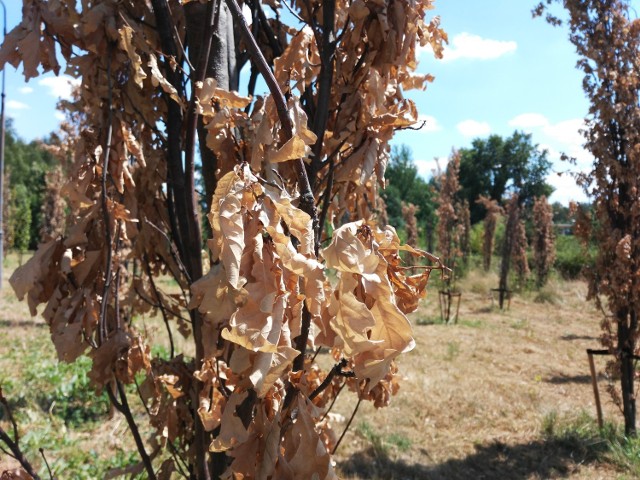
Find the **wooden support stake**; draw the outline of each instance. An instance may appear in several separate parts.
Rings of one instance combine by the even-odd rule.
[[[598,426],[601,430],[603,427],[603,417],[601,404],[600,399],[596,373],[595,368],[593,357],[595,352],[591,349],[587,349],[588,358],[595,401],[596,405]],[[601,351],[597,351],[599,355]],[[607,350],[606,353],[610,353]]]
[[[440,307],[441,319],[448,324],[452,323],[457,324],[458,319],[461,296],[461,292],[452,292],[449,290],[445,291],[439,291],[439,303]],[[451,318],[451,309],[454,296],[457,300],[457,304],[456,309],[455,316],[453,320]]]

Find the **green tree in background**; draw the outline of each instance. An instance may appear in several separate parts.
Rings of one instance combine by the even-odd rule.
[[[390,160],[385,173],[385,178],[387,182],[387,186],[382,195],[386,204],[389,223],[397,228],[402,228],[404,224],[402,213],[402,202],[415,204],[418,208],[416,215],[419,226],[426,231],[427,243],[432,236],[436,221],[433,190],[430,184],[419,175],[417,167],[413,161],[410,149],[404,145],[400,147],[393,147]],[[433,247],[427,245],[428,249]]]
[[[12,203],[9,208],[9,221],[12,226],[14,243],[13,241],[13,247],[17,249],[21,252],[25,252],[29,248],[32,238],[31,234],[32,216],[29,191],[24,184],[19,184],[12,187]]]
[[[6,231],[12,232],[11,241],[7,244],[7,248],[15,248],[22,251],[35,248],[38,244],[43,218],[42,206],[46,187],[45,177],[48,171],[53,167],[55,160],[52,155],[43,149],[40,142],[34,141],[27,143],[18,138],[9,120],[5,141],[5,171],[6,188],[8,192],[5,224]]]
[[[545,180],[551,166],[546,150],[541,150],[532,143],[531,135],[515,131],[511,137],[505,139],[498,135],[492,135],[485,139],[475,139],[470,148],[461,149],[460,176],[461,196],[469,202],[471,210],[471,222],[476,223],[484,218],[485,210],[476,201],[481,195],[500,202],[510,193],[518,193],[520,204],[531,205],[534,197],[551,194],[554,190]]]

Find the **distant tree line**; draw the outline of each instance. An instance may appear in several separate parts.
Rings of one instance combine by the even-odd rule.
[[[587,259],[572,242],[561,241],[564,250],[556,256],[552,247],[555,240],[553,224],[570,224],[572,220],[568,207],[557,202],[551,205],[547,205],[547,199],[553,192],[553,187],[546,182],[551,166],[547,151],[534,144],[531,135],[516,131],[508,139],[497,135],[475,139],[469,148],[455,150],[451,158],[456,158],[458,185],[455,195],[443,195],[452,161],[441,171],[435,171],[429,179],[421,176],[407,146],[394,147],[385,177],[387,185],[383,195],[386,206],[386,220],[403,234],[414,236],[407,228],[402,205],[414,204],[420,246],[439,255],[447,256],[451,246],[441,245],[444,231],[455,227],[440,225],[443,215],[449,223],[465,210],[459,207],[449,215],[444,215],[449,207],[467,205],[470,217],[469,226],[457,225],[458,235],[466,235],[466,241],[457,240],[458,256],[464,257],[469,254],[470,237],[474,231],[482,231],[482,249],[476,253],[483,255],[485,271],[490,267],[490,257],[499,250],[505,255],[503,246],[507,219],[500,220],[503,224],[499,241],[494,241],[496,225],[509,202],[515,197],[517,202],[511,208],[518,208],[518,225],[514,225],[518,238],[514,261],[518,271],[518,283],[522,285],[529,272],[526,247],[531,246],[533,271],[537,278],[536,283],[539,288],[548,280],[550,263],[557,262],[564,275],[577,276]],[[538,212],[533,211],[537,201]],[[451,205],[440,205],[443,201]]]
[[[5,250],[14,249],[22,251],[36,248],[46,224],[46,203],[52,199],[47,199],[47,177],[52,175],[58,162],[46,149],[42,141],[34,141],[27,143],[18,137],[9,120],[5,140],[5,159],[3,212],[4,244]]]

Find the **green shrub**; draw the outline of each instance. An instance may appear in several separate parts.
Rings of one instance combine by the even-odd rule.
[[[585,267],[593,265],[594,257],[594,250],[591,246],[585,250],[585,248],[575,236],[569,235],[564,235],[556,237],[556,259],[554,265],[555,270],[565,279],[575,279],[580,277]]]

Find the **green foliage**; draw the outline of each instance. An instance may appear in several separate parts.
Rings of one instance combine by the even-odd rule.
[[[479,222],[471,227],[469,247],[470,247],[470,254],[476,256],[481,256],[482,252],[484,236],[484,226],[482,222]]]
[[[388,457],[390,449],[394,448],[400,452],[404,452],[410,449],[412,444],[409,438],[403,435],[394,433],[390,434],[388,437],[384,437],[381,433],[377,432],[366,420],[359,423],[356,429],[356,433],[368,441],[372,447],[376,457],[380,458],[384,458]]]
[[[56,361],[49,349],[31,348],[26,349],[22,344],[11,345],[7,356],[21,361],[21,377],[19,383],[7,378],[0,378],[7,397],[18,406],[36,407],[40,410],[60,419],[68,426],[73,427],[90,424],[105,418],[109,410],[110,403],[106,394],[96,395],[87,375],[91,367],[91,359],[82,356],[75,362],[70,364]]]
[[[569,207],[564,205],[559,202],[555,202],[550,206],[552,206],[553,216],[553,220],[555,224],[570,224],[573,220]]]
[[[552,411],[544,417],[541,430],[544,438],[549,441],[556,441],[573,450],[577,458],[581,458],[585,461],[593,461],[608,462],[629,473],[636,479],[640,475],[640,439],[636,437],[625,437],[618,426],[608,422],[600,429],[593,418],[587,413],[583,411],[576,418],[560,418],[556,412]]]
[[[492,135],[486,139],[474,139],[471,148],[460,150],[461,157],[460,172],[461,196],[469,201],[472,225],[484,218],[484,208],[475,202],[481,194],[501,202],[508,193],[518,193],[520,204],[530,205],[534,197],[544,195],[549,196],[554,189],[545,182],[551,165],[547,157],[547,151],[538,149],[537,145],[532,144],[531,135],[515,131],[511,137],[504,139],[497,135]]]
[[[22,184],[13,185],[11,196],[11,204],[8,210],[9,216],[7,223],[13,240],[13,247],[24,253],[29,248],[31,236],[32,212],[30,202],[30,196],[26,186]]]
[[[45,178],[47,172],[53,167],[55,160],[52,155],[43,149],[40,143],[34,141],[27,143],[17,137],[9,122],[5,139],[5,166],[8,182],[7,189],[10,200],[10,207],[7,211],[9,218],[5,219],[8,229],[12,228],[15,234],[13,245],[7,245],[21,250],[36,249],[39,240],[40,230],[43,220],[42,207],[46,187]]]
[[[381,194],[386,204],[389,223],[399,229],[405,226],[402,214],[401,202],[412,203],[418,207],[416,217],[420,226],[433,226],[435,222],[435,207],[432,190],[427,182],[418,174],[418,170],[412,159],[410,150],[404,145],[399,148],[393,147],[390,161],[386,169],[385,176],[388,186]]]
[[[556,238],[556,257],[554,265],[555,270],[565,279],[575,279],[580,277],[585,267],[589,267],[594,265],[594,247],[590,246],[587,250],[575,236],[571,235],[561,235]]]

